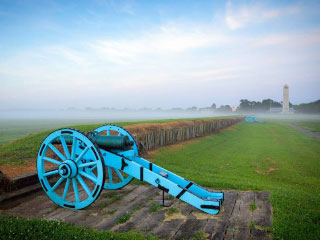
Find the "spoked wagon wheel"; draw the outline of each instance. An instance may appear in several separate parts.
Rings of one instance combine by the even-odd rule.
[[[106,177],[106,181],[104,185],[104,189],[119,189],[125,186],[130,183],[133,179],[133,177],[116,168],[109,167],[107,162],[105,162],[106,172],[107,176]],[[137,146],[135,140],[129,132],[122,128],[118,126],[112,125],[105,125],[93,130],[96,132],[100,135],[111,136],[128,136],[129,140],[134,142],[133,146],[131,148],[136,156],[139,156],[139,151]],[[117,152],[117,153],[121,155],[121,152]]]
[[[87,207],[95,201],[101,192],[103,187],[105,173],[104,162],[99,149],[93,142],[82,133],[73,129],[60,129],[50,134],[43,142],[38,153],[37,164],[37,169],[39,180],[44,190],[52,201],[62,207],[76,209],[81,209]]]

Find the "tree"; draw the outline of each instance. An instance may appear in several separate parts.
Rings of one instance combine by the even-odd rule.
[[[211,106],[212,111],[213,110],[216,110],[216,104],[214,102]]]
[[[190,108],[185,109],[188,111],[197,111],[197,107],[195,106],[194,106]]]
[[[300,113],[308,113],[319,114],[320,112],[320,100],[317,101],[303,104],[295,105],[293,106],[296,111]]]
[[[232,107],[231,109],[230,105],[221,105],[217,110],[220,112],[232,112]]]
[[[240,101],[239,110],[242,111],[246,112],[251,110],[251,102],[246,99],[241,99]]]
[[[270,108],[272,105],[273,100],[269,99],[266,99],[262,101],[262,109],[266,111],[270,110]]]
[[[241,101],[240,99],[239,111],[246,112],[265,112],[269,111],[271,107],[282,107],[281,103],[274,101],[270,99],[266,99],[261,102],[257,101],[250,101],[246,99],[242,99]]]

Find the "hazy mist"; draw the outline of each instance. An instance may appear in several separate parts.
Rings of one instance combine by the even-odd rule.
[[[1,111],[0,119],[65,119],[88,119],[92,120],[97,119],[105,121],[126,120],[136,120],[159,119],[189,118],[208,117],[226,115],[230,115],[230,113],[197,112],[179,111],[155,111],[157,110],[149,111],[135,111],[131,110],[113,111],[102,111],[94,110],[90,111],[82,110],[73,111],[61,110],[44,110],[40,111],[32,110],[20,110],[16,111]]]

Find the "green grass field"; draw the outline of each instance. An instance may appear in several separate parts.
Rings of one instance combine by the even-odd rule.
[[[35,160],[36,158],[39,147],[48,134],[52,132],[54,129],[44,131],[40,132],[31,134],[27,136],[17,139],[8,144],[0,145],[0,164],[7,164],[11,165],[18,164],[22,164],[26,162],[26,161]],[[103,124],[92,124],[88,125],[84,125],[70,126],[70,127],[78,129],[82,131],[88,131],[94,129]],[[119,123],[120,127],[121,126],[128,123]]]
[[[48,130],[52,131],[54,129],[69,126],[77,127],[80,125],[92,126],[91,131],[97,125],[99,126],[107,122],[111,122],[101,118],[87,119],[82,118],[78,119],[35,119],[0,119],[0,146],[11,142],[20,138],[25,137],[28,135]],[[178,119],[151,120],[147,120],[139,118],[134,119],[133,117],[124,119],[124,118],[116,120],[111,121],[114,122],[136,122],[159,122],[164,121],[164,122],[177,120]],[[205,118],[183,118],[186,119],[207,119]],[[227,118],[227,116],[220,116],[214,118],[219,118],[223,117]]]
[[[0,145],[0,164],[17,165],[23,164],[27,161],[33,161],[36,159],[37,153],[42,142],[46,137],[50,133],[55,130],[52,129],[40,132],[30,134],[21,138],[15,139],[17,137],[13,128],[8,124],[7,130],[6,134],[0,134],[0,140],[7,139],[11,138],[15,140],[7,144]],[[213,119],[211,118],[188,118],[184,119],[167,119],[161,120],[139,121],[124,122],[110,123],[101,123],[93,124],[77,125],[69,126],[63,125],[66,127],[75,128],[81,131],[85,132],[93,130],[98,127],[105,124],[114,124],[122,126],[140,123],[163,123],[175,121],[180,120],[185,120],[208,119]],[[214,118],[229,118],[226,116],[220,116]],[[28,131],[28,128],[23,129],[21,125],[22,132]],[[59,122],[60,129],[62,123]],[[33,127],[29,130],[32,131]],[[46,128],[49,125],[45,125]]]
[[[271,192],[271,199],[273,207],[273,234],[276,239],[319,239],[320,231],[320,141],[306,135],[286,125],[282,122],[269,121],[262,123],[238,123],[236,130],[226,130],[216,135],[200,139],[195,143],[187,143],[181,149],[167,148],[162,148],[153,157],[152,161],[161,166],[201,185],[215,189],[260,190],[266,190]]]
[[[278,117],[276,114],[277,118],[272,119],[275,120],[277,122],[281,123],[281,122],[285,124],[290,123],[294,124],[300,127],[311,131],[316,133],[316,134],[320,135],[320,115],[293,115],[283,116],[279,115]],[[270,118],[266,115],[264,115],[261,117],[263,120],[270,121]]]
[[[99,122],[103,122],[103,120],[89,120],[81,119],[83,120],[61,119],[54,120],[46,119],[41,120],[37,119],[0,119],[0,145],[6,144],[24,136],[37,132],[43,131],[64,126],[79,124],[91,123]]]
[[[306,135],[286,125],[286,121],[281,120],[266,120],[262,123],[247,123],[243,122],[237,125],[235,130],[224,130],[218,134],[199,139],[195,141],[185,143],[182,148],[161,148],[150,160],[163,167],[197,183],[206,187],[217,189],[258,190],[266,190],[271,192],[271,200],[273,207],[273,226],[272,233],[275,239],[319,239],[320,231],[320,141]],[[45,131],[17,140],[12,144],[0,146],[0,163],[19,164],[34,158],[42,141],[50,131]],[[297,125],[308,128],[316,132],[320,127],[320,121],[294,121]],[[76,126],[79,130],[86,131],[91,130],[100,125],[88,125]],[[136,123],[136,122],[116,123],[121,126]],[[161,120],[149,122],[167,122],[176,120]]]
[[[293,121],[292,123],[296,124],[296,125],[301,127],[302,128],[309,130],[316,133],[316,134],[320,135],[320,126],[319,121]]]
[[[157,238],[151,237],[146,237],[141,234],[132,231],[124,233],[117,233],[109,231],[98,231],[88,228],[65,223],[61,221],[50,221],[38,219],[25,219],[12,217],[8,216],[4,216],[0,215],[0,239],[11,240],[19,240],[17,239],[30,240],[40,239],[55,240],[60,239],[67,240],[71,239],[86,240],[92,239],[99,240],[141,240],[148,239],[152,240]]]

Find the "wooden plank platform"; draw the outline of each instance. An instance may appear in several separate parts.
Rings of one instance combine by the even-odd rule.
[[[96,202],[84,210],[69,210],[58,207],[46,196],[44,192],[40,192],[16,201],[12,202],[8,205],[1,206],[1,212],[5,214],[16,215],[31,218],[57,219],[78,225],[86,226],[101,230],[110,230],[118,232],[125,232],[131,230],[138,231],[147,235],[154,235],[166,239],[189,239],[195,236],[200,236],[210,239],[272,239],[268,231],[272,225],[272,208],[269,198],[271,193],[265,192],[235,191],[225,191],[225,199],[221,211],[218,215],[209,215],[177,199],[173,199],[172,211],[168,211],[169,208],[160,208],[155,211],[150,207],[158,200],[162,198],[162,191],[149,185],[129,185],[122,189],[110,191],[104,190]],[[127,221],[120,223],[119,218],[127,215]],[[116,201],[112,196],[117,196]]]

